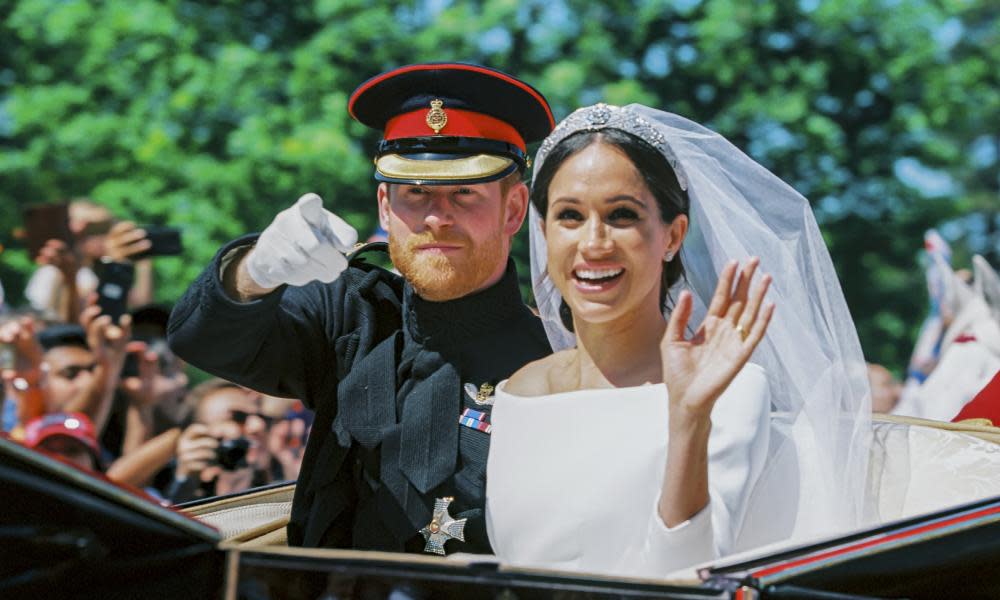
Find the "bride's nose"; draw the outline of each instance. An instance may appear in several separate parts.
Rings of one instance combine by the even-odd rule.
[[[584,228],[584,234],[580,243],[580,252],[585,255],[598,256],[612,252],[614,246],[609,234],[609,227],[599,218],[591,217],[587,222]]]

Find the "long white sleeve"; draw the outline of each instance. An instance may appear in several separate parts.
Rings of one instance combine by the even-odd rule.
[[[712,513],[712,504],[711,499],[708,504],[689,519],[673,527],[666,527],[659,514],[655,503],[649,517],[648,534],[636,556],[634,568],[637,573],[662,576],[685,567],[704,562],[718,556],[714,537]]]
[[[766,375],[760,367],[751,364],[742,370],[717,402],[712,413],[712,429],[709,441],[709,503],[688,520],[672,528],[664,524],[657,510],[658,502],[651,507],[646,539],[636,557],[636,572],[663,575],[681,568],[704,562],[731,552],[734,541],[739,533],[745,512],[745,502],[763,467],[769,440],[769,413]]]
[[[719,399],[712,413],[712,432],[709,442],[709,483],[716,548],[719,556],[733,552],[733,545],[743,526],[747,508],[747,501],[765,465],[770,439],[770,407],[767,375],[760,366],[748,364]]]
[[[713,427],[709,442],[709,473],[710,503],[685,523],[667,529],[656,511],[666,457],[668,404],[663,384],[628,388],[590,390],[530,398],[510,396],[499,385],[492,417],[493,430],[487,477],[487,520],[490,539],[497,556],[508,564],[627,576],[662,577],[681,568],[701,563],[729,550],[743,522],[745,500],[762,468],[768,445],[769,408],[766,376],[761,368],[748,365],[719,400],[712,414]]]

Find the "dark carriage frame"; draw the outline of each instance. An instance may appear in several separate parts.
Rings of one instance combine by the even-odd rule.
[[[0,597],[132,598],[314,598],[327,589],[363,590],[367,593],[403,589],[431,597],[502,598],[506,600],[541,598],[668,598],[685,600],[783,598],[820,599],[978,597],[1000,597],[1000,496],[812,543],[722,560],[694,569],[683,579],[648,580],[605,577],[574,573],[514,568],[497,562],[491,557],[470,556],[453,559],[374,552],[293,548],[252,543],[254,535],[225,539],[220,532],[194,517],[205,503],[178,508],[163,507],[136,490],[128,490],[5,439],[0,442]],[[275,492],[289,498],[291,487],[287,485],[237,494],[216,503],[245,502],[247,507]],[[280,532],[280,522],[269,529]]]

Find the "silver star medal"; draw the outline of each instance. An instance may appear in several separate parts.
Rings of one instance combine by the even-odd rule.
[[[444,547],[445,542],[450,539],[457,539],[464,542],[464,527],[468,519],[464,518],[456,520],[448,514],[448,506],[453,501],[453,497],[436,498],[431,522],[419,531],[425,539],[425,552],[446,555]]]
[[[489,383],[484,383],[477,389],[475,385],[471,383],[465,383],[463,387],[465,392],[477,405],[484,406],[489,406],[494,404],[494,386]]]

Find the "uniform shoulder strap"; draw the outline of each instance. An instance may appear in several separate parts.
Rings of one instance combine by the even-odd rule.
[[[347,256],[349,263],[355,266],[359,263],[369,263],[365,256],[374,253],[380,253],[388,257],[388,244],[385,242],[380,242],[358,243]]]

